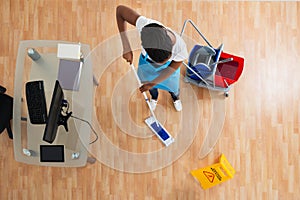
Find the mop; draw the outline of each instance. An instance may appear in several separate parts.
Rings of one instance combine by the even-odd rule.
[[[151,116],[145,120],[145,122],[148,126],[157,136],[166,146],[168,146],[175,141],[174,140],[174,139],[168,132],[158,121],[156,118],[151,106],[148,98],[145,91],[144,93],[143,91],[143,95],[146,102],[148,106],[151,113]],[[138,76],[134,66],[132,63],[131,65],[130,65],[138,82],[140,88],[142,85],[142,84]]]

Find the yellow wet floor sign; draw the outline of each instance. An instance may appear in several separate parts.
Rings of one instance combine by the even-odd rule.
[[[190,172],[200,183],[203,189],[207,189],[221,183],[233,178],[235,171],[233,167],[231,165],[226,158],[224,154],[222,154],[218,163],[199,169],[195,170],[193,170]]]

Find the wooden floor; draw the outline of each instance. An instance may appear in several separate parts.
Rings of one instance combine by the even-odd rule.
[[[136,9],[139,13],[159,20],[169,27],[180,32],[184,20],[190,18],[199,26],[204,34],[214,46],[224,43],[225,51],[245,57],[245,68],[240,79],[230,91],[230,97],[225,99],[226,112],[224,126],[216,147],[206,158],[201,160],[198,156],[204,136],[211,122],[211,103],[208,92],[202,88],[193,87],[199,102],[198,112],[192,113],[200,119],[194,141],[184,153],[170,165],[156,171],[145,173],[132,173],[119,171],[105,165],[99,161],[83,168],[56,168],[33,166],[15,162],[13,152],[13,144],[4,131],[0,138],[0,199],[145,199],[208,199],[270,199],[295,200],[300,198],[300,86],[299,82],[300,72],[299,62],[300,58],[300,2],[212,2],[168,0],[160,1],[108,1],[37,0],[31,1],[7,0],[0,3],[1,36],[0,41],[0,84],[6,86],[8,94],[13,95],[14,87],[14,76],[19,40],[64,40],[90,44],[92,48],[118,34],[115,16],[115,9],[118,4],[124,4]],[[112,88],[128,69],[123,59],[116,59],[100,80],[100,87],[95,90],[95,110],[104,132],[114,145],[131,152],[144,153],[154,151],[162,147],[155,137],[147,138],[143,142],[122,132],[113,120],[111,108],[107,106],[113,95]],[[236,170],[236,176],[231,180],[208,190],[203,190],[188,171],[215,163],[223,152]],[[166,110],[166,115],[161,114],[171,132],[176,132],[177,124],[182,118],[173,110],[168,94],[161,94],[158,108]],[[132,120],[143,126],[141,119],[149,114],[140,94],[136,92],[131,94],[129,110]],[[186,34],[197,41],[197,36],[190,27]],[[108,52],[114,49],[108,48]]]

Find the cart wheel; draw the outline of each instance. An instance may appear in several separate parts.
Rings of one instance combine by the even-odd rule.
[[[227,97],[229,96],[229,93],[228,92],[224,92],[224,96]]]

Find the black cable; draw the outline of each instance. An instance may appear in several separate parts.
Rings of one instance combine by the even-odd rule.
[[[96,138],[95,140],[89,143],[90,144],[91,144],[95,143],[98,139],[98,135],[97,133],[92,126],[89,121],[82,119],[73,115],[70,116],[76,119],[87,123],[90,127],[94,134],[95,134]],[[70,113],[69,112],[69,102],[65,100],[65,106],[63,107],[66,107],[66,111],[62,111],[66,114]]]
[[[98,134],[97,133],[92,126],[89,121],[79,118],[75,116],[72,115],[70,116],[78,120],[85,122],[89,125],[96,137],[97,138],[93,141],[88,144],[92,144],[95,143],[98,139]]]

